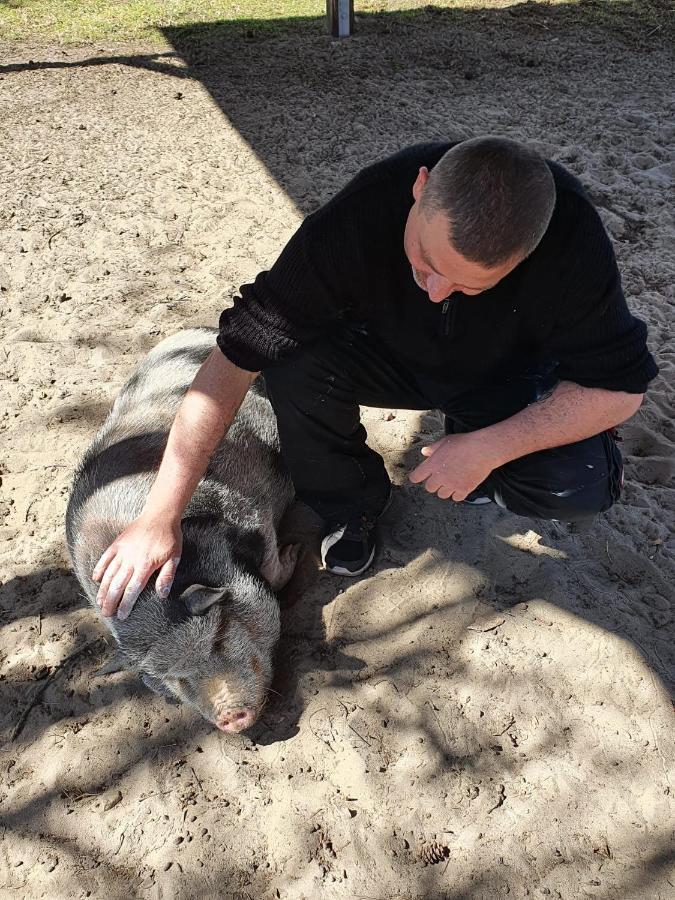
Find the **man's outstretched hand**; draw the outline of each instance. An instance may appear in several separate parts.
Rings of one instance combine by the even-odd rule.
[[[425,483],[425,489],[431,493],[436,493],[440,499],[451,499],[460,502],[486,479],[492,471],[502,463],[486,439],[478,432],[463,434],[449,435],[423,448],[421,452],[427,458],[409,474],[409,480],[414,483]]]
[[[182,548],[182,536],[180,526],[147,518],[142,515],[122,532],[100,558],[92,574],[93,580],[100,583],[96,601],[104,616],[113,616],[117,610],[118,619],[126,619],[135,602],[154,572],[159,571],[155,586],[158,594],[163,597],[168,596],[180,559]]]

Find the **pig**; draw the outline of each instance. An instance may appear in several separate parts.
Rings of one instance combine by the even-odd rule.
[[[260,377],[251,387],[229,431],[219,445],[182,518],[183,551],[169,598],[159,598],[152,577],[127,619],[103,618],[118,644],[118,668],[134,669],[150,689],[191,705],[223,732],[241,732],[255,723],[264,707],[272,675],[273,653],[281,630],[276,594],[289,580],[296,564],[299,544],[278,547],[277,528],[293,499],[293,485],[281,461],[276,420]],[[95,564],[117,535],[141,513],[166,445],[168,433],[182,399],[201,364],[215,347],[215,330],[202,328],[183,331],[165,340],[148,354],[121,390],[112,409],[77,469],[66,515],[67,544],[77,578],[94,609],[98,586],[91,577]]]

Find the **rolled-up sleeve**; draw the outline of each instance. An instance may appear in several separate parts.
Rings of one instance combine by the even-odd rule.
[[[583,203],[576,233],[581,236],[571,253],[569,261],[569,279],[556,316],[555,324],[546,341],[546,355],[557,363],[556,374],[560,380],[568,380],[584,386],[642,394],[659,370],[647,346],[647,329],[644,322],[632,315],[626,303],[612,246],[598,215],[589,203]]]
[[[304,347],[327,332],[332,322],[343,316],[345,304],[331,274],[332,264],[330,252],[317,237],[317,225],[307,219],[291,239],[271,269],[259,274],[253,283],[242,286],[233,306],[222,312],[219,322],[218,346],[227,358],[242,369],[256,371],[285,362]]]

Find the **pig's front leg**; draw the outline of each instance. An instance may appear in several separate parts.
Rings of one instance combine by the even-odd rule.
[[[288,544],[280,548],[276,547],[268,553],[261,567],[261,573],[268,582],[274,592],[280,591],[289,581],[295,569],[302,544]]]
[[[117,673],[129,669],[129,662],[121,651],[117,650],[113,657],[99,667],[94,673],[94,677]]]

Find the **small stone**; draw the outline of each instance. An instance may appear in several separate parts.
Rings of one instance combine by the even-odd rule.
[[[493,630],[502,625],[506,621],[503,617],[492,615],[485,616],[478,616],[471,624],[467,626],[469,630],[480,632],[487,632]]]
[[[111,795],[104,801],[102,809],[104,813],[105,812],[109,811],[121,802],[123,798],[122,792],[118,790],[118,791]]]

